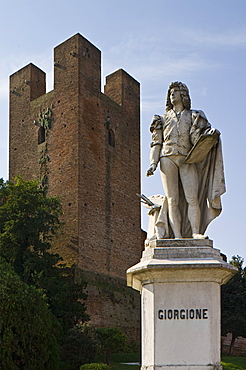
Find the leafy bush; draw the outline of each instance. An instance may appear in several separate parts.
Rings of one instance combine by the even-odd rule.
[[[114,327],[104,327],[96,329],[97,338],[98,338],[101,351],[104,355],[104,363],[109,364],[111,358],[111,354],[119,351],[124,350],[126,343],[126,337],[124,333],[123,333],[121,329]]]
[[[90,362],[95,361],[95,358],[97,350],[97,345],[95,337],[95,329],[88,324],[77,324],[74,328],[70,329],[65,337],[62,349],[62,359],[66,366],[66,370],[77,370],[81,364],[85,364]]]
[[[139,353],[140,351],[140,343],[133,340],[129,341],[127,341],[122,352],[127,353]]]
[[[60,350],[59,342],[61,327],[56,319],[48,308],[48,306],[40,292],[34,286],[29,286],[23,282],[8,263],[2,259],[0,259],[0,324],[0,359],[1,369],[16,370],[44,370],[42,369],[52,370],[57,369],[59,365],[59,360]]]
[[[243,268],[244,259],[238,255],[232,257],[231,264],[238,268],[237,273],[224,285],[222,285],[221,306],[221,327],[222,335],[226,335],[228,333],[232,333],[232,337],[229,350],[229,356],[233,354],[233,350],[236,338],[240,336],[246,337],[246,272],[246,268]]]
[[[85,364],[81,366],[79,370],[110,370],[110,367],[108,365],[101,363],[92,363],[88,364]]]
[[[88,297],[83,291],[86,285],[81,276],[80,283],[75,283],[75,269],[67,267],[61,263],[62,259],[58,254],[54,254],[50,249],[54,238],[58,231],[61,225],[60,218],[62,214],[62,208],[60,200],[56,197],[48,197],[44,189],[40,189],[37,182],[33,181],[24,181],[21,177],[17,177],[14,182],[5,182],[0,178],[0,254],[6,261],[12,265],[14,270],[23,282],[30,286],[31,285],[44,292],[50,309],[62,325],[65,332],[74,326],[79,321],[86,322],[89,318],[86,312],[86,307],[83,301]]]

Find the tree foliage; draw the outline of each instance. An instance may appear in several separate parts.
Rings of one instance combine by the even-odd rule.
[[[126,344],[126,337],[124,333],[123,333],[121,329],[114,327],[104,327],[96,329],[96,331],[97,337],[99,341],[99,345],[104,356],[104,363],[109,364],[111,358],[111,354],[119,351],[123,350]]]
[[[108,365],[100,363],[88,363],[90,364],[85,364],[81,366],[80,366],[79,370],[110,370],[110,367]]]
[[[222,329],[222,335],[226,335],[228,333],[232,333],[232,340],[230,345],[229,354],[230,356],[232,353],[235,340],[238,336],[246,337],[246,268],[243,268],[243,258],[239,256],[233,256],[230,262],[233,265],[238,268],[238,272],[224,285],[222,287],[222,305],[221,303],[222,311],[221,317]]]
[[[81,365],[95,361],[97,350],[97,342],[95,334],[95,329],[89,324],[77,324],[75,327],[69,330],[64,340],[62,348],[62,360],[66,365],[66,370],[77,370]]]
[[[35,288],[24,283],[7,262],[0,258],[0,313],[0,357],[1,369],[16,370],[41,370],[45,369],[50,370],[57,369],[59,365],[59,342],[61,331],[61,326],[49,309],[40,291]]]
[[[28,262],[29,258],[35,256],[40,259],[50,247],[54,235],[60,225],[59,217],[61,216],[62,210],[60,202],[57,197],[47,197],[44,190],[40,189],[36,181],[25,181],[20,177],[14,182],[5,182],[1,178],[0,185],[0,227],[1,231],[0,238],[1,255],[10,263],[12,264],[15,270],[27,284],[32,278],[32,272],[29,267]]]
[[[88,317],[85,312],[86,308],[82,301],[86,299],[86,294],[82,293],[86,284],[82,279],[80,283],[75,283],[74,268],[69,268],[62,264],[62,258],[57,254],[53,254],[50,249],[53,239],[61,226],[60,217],[62,214],[62,209],[60,201],[57,197],[48,197],[44,189],[40,189],[37,182],[33,181],[24,181],[20,176],[13,182],[4,182],[1,178],[0,186],[0,255],[9,263],[13,266],[14,270],[26,284],[34,286],[45,293],[47,301],[52,312],[62,324],[65,331],[74,326],[78,320],[85,321]]]

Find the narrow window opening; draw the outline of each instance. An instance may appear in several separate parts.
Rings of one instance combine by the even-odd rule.
[[[40,144],[44,142],[45,142],[45,130],[43,126],[40,126],[39,130],[38,131],[38,144]]]
[[[112,129],[111,128],[108,132],[108,144],[113,147],[115,147],[115,137],[114,133]]]

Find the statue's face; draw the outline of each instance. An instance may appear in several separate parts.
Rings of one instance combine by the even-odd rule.
[[[182,103],[181,95],[180,91],[178,87],[175,87],[170,90],[170,100],[172,104]]]

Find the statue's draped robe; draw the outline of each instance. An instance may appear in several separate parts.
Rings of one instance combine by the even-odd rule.
[[[201,213],[200,229],[200,233],[204,234],[210,222],[220,214],[222,210],[221,200],[221,196],[225,191],[225,184],[222,153],[221,140],[219,138],[216,144],[215,144],[201,163],[195,163],[198,175],[198,194]],[[191,146],[194,145],[202,134],[206,134],[211,128],[211,127],[206,117],[202,111],[195,111],[191,111],[191,117],[190,138]],[[161,156],[166,155],[163,151],[163,132],[165,129],[165,123],[166,115],[160,117],[160,120],[153,119],[150,129],[152,136],[151,150],[159,150]],[[182,224],[181,229],[182,237],[191,239],[192,235],[190,223],[188,219],[188,206],[184,194],[180,178],[179,180],[179,193],[180,197],[179,202],[179,208],[181,215]],[[168,220],[168,207],[166,197],[164,197],[163,203],[156,221],[155,227],[159,229],[158,235],[162,234],[162,238],[173,238],[174,236]]]

